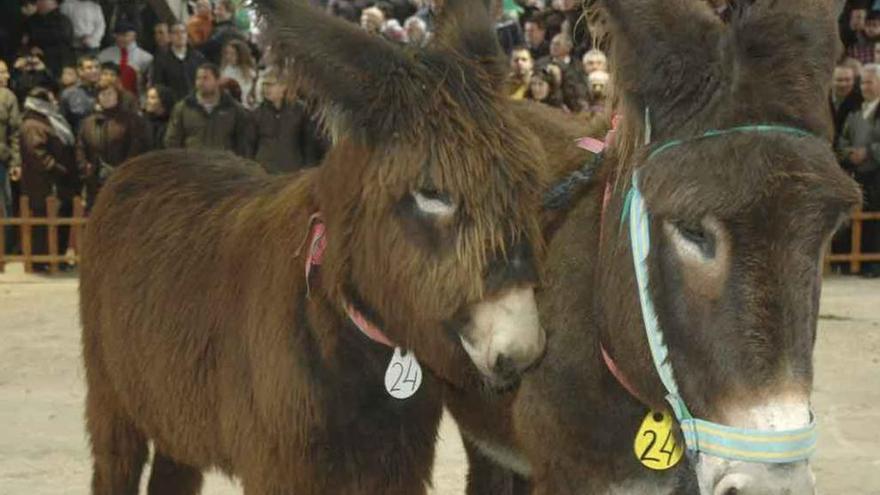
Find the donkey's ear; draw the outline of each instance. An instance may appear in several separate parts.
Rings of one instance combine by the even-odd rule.
[[[308,5],[308,0],[252,0],[268,27],[268,38],[280,64],[287,66],[289,72],[308,87],[310,94],[321,100],[322,105],[330,108],[335,121],[330,123],[335,129],[340,123],[338,117],[349,127],[360,126],[355,120],[368,118],[369,110],[381,107],[383,101],[393,97],[395,76],[407,74],[413,65],[400,48],[377,36],[371,35],[354,24],[326,14]]]
[[[688,114],[687,106],[699,106],[703,104],[694,96],[706,92],[706,85],[717,84],[720,78],[722,51],[720,43],[724,33],[724,24],[706,2],[701,0],[597,0],[591,3],[600,19],[604,21],[610,31],[614,61],[615,83],[619,89],[641,105],[650,107],[652,115],[660,119],[676,110],[678,114]]]
[[[438,28],[436,36],[436,43],[446,49],[461,54],[467,58],[476,60],[497,83],[501,84],[506,74],[504,54],[499,44],[494,27],[493,17],[491,13],[499,0],[445,0],[438,21]]]

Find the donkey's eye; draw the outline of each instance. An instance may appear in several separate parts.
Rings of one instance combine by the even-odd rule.
[[[677,232],[683,240],[698,247],[705,256],[710,257],[714,256],[715,252],[715,237],[700,225],[687,222],[676,222],[674,225]]]
[[[452,201],[448,194],[439,191],[427,189],[422,189],[411,193],[417,208],[423,213],[430,215],[447,217],[453,215],[456,210],[456,206]]]

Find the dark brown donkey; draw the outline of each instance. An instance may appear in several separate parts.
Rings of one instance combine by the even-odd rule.
[[[511,407],[473,416],[475,396],[449,397],[449,404],[471,446],[472,469],[470,493],[510,493],[510,476],[490,467],[495,461],[531,479],[533,494],[672,494],[733,495],[814,493],[813,479],[806,461],[771,463],[736,460],[736,448],[722,456],[691,450],[675,464],[684,447],[677,424],[665,430],[649,411],[664,412],[663,421],[670,419],[668,396],[649,348],[633,257],[632,218],[647,218],[651,247],[645,264],[648,283],[644,294],[652,300],[662,341],[669,353],[660,368],[671,368],[680,396],[694,417],[740,429],[746,433],[726,435],[733,440],[808,427],[822,255],[831,233],[860,198],[855,184],[842,173],[829,147],[830,123],[825,101],[838,45],[835,6],[827,0],[759,0],[741,5],[727,24],[699,0],[603,0],[612,38],[612,66],[620,93],[623,124],[599,175],[607,178],[609,201],[603,209],[604,183],[584,188],[549,245],[545,289],[539,296],[539,313],[548,334],[547,356],[525,379]],[[632,191],[635,173],[648,216],[633,216],[633,207],[641,203]],[[480,422],[483,416],[510,419]],[[745,447],[766,447],[755,441]]]
[[[240,479],[246,494],[418,494],[427,491],[442,406],[442,382],[470,388],[484,380],[494,386],[508,386],[544,352],[544,334],[537,321],[533,289],[539,275],[535,260],[543,250],[538,220],[545,160],[540,145],[525,129],[501,93],[504,71],[484,4],[464,0],[447,2],[438,39],[428,50],[408,52],[296,1],[258,2],[293,68],[329,106],[336,144],[320,169],[276,179],[257,173],[255,165],[223,153],[175,151],[145,155],[123,166],[106,185],[95,207],[85,241],[81,281],[81,311],[87,386],[86,420],[94,457],[93,494],[135,494],[150,442],[156,451],[149,483],[150,494],[194,494],[200,489],[203,470],[215,468]]]

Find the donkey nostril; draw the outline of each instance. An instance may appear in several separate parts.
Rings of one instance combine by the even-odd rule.
[[[735,487],[731,487],[725,491],[723,495],[740,495],[740,493],[739,489]]]
[[[517,372],[515,363],[511,358],[503,354],[499,354],[493,367],[493,371],[498,377],[506,378],[515,376]]]

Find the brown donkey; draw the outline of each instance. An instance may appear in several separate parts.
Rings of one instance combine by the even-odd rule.
[[[144,155],[123,166],[106,185],[96,205],[85,240],[81,280],[81,312],[87,385],[86,420],[94,457],[93,494],[135,494],[150,442],[156,450],[148,487],[151,494],[194,494],[200,490],[203,470],[215,468],[240,479],[246,494],[418,494],[427,491],[442,406],[442,382],[466,389],[480,384],[507,388],[542,355],[545,342],[532,292],[540,274],[535,260],[543,251],[538,219],[545,161],[539,142],[529,135],[500,91],[505,71],[483,2],[448,1],[436,43],[424,51],[406,51],[297,1],[259,1],[277,42],[293,60],[293,68],[325,101],[336,144],[321,168],[282,178],[260,175],[253,164],[222,153],[171,151]]]
[[[858,188],[838,167],[829,144],[830,121],[825,100],[838,45],[835,4],[825,0],[743,1],[726,24],[700,0],[603,0],[612,42],[612,68],[620,91],[622,122],[599,175],[608,180],[583,188],[548,246],[545,289],[539,296],[539,316],[548,333],[547,356],[524,380],[517,394],[495,403],[496,411],[470,415],[479,394],[449,395],[448,403],[469,442],[472,466],[469,494],[527,493],[526,477],[534,494],[699,494],[703,495],[810,494],[815,490],[807,459],[814,445],[810,398],[823,250],[836,227],[859,200]],[[480,422],[483,416],[508,419]]]

